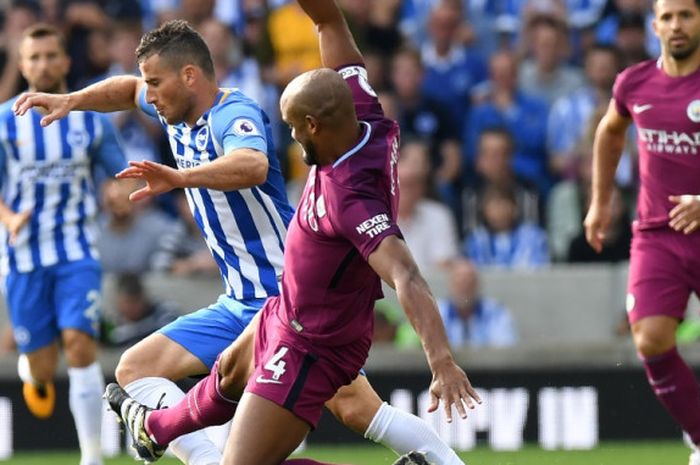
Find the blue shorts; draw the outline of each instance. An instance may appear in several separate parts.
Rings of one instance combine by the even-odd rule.
[[[218,355],[232,343],[242,332],[262,307],[266,299],[251,299],[243,301],[238,301],[225,295],[221,295],[215,304],[183,316],[159,330],[158,331],[179,344],[202,361],[210,370]]]
[[[98,337],[101,312],[101,281],[102,275],[100,265],[95,260],[86,259],[43,267],[25,273],[11,272],[5,277],[4,285],[10,320],[13,328],[14,337],[20,353],[28,353],[53,343],[64,329],[75,329],[85,332],[94,338]]]

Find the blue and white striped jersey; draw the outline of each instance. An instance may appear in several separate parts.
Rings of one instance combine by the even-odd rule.
[[[184,123],[169,125],[157,113],[154,107],[145,102],[145,85],[139,99],[141,109],[152,116],[158,117],[167,132],[174,157],[179,168],[184,169],[211,162],[236,150],[243,148],[255,149],[267,155],[270,164],[266,182],[255,187],[225,192],[203,188],[186,188],[187,199],[193,215],[219,268],[228,296],[241,300],[266,297],[279,294],[278,279],[282,272],[284,243],[287,228],[294,211],[288,201],[279,162],[276,156],[268,117],[255,102],[236,89],[221,89],[213,106],[191,127]]]
[[[1,272],[27,272],[37,268],[87,258],[98,259],[94,245],[97,232],[95,219],[97,211],[96,190],[92,169],[98,164],[111,176],[127,166],[113,126],[105,115],[92,112],[72,112],[66,117],[44,128],[40,126],[41,113],[32,109],[22,116],[16,116],[11,108],[15,98],[0,106],[0,194],[4,203],[16,212],[31,211],[32,215],[27,225],[20,232],[14,245],[9,247],[7,232],[3,227],[0,233]]]

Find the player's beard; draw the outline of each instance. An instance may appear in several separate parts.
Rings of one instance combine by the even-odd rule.
[[[687,59],[695,53],[697,49],[700,44],[700,37],[692,37],[694,38],[689,38],[686,46],[680,49],[672,49],[669,42],[669,53],[674,59],[678,61],[682,61]]]
[[[310,166],[318,164],[318,160],[317,153],[314,147],[311,142],[307,142],[309,143],[302,144],[303,151],[303,156],[302,156],[304,163]]]
[[[37,92],[50,93],[60,93],[63,88],[63,81],[59,79],[59,80],[44,79],[37,81],[33,87]]]

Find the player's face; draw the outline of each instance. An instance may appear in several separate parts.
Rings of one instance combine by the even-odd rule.
[[[663,48],[670,56],[677,60],[683,60],[694,54],[700,44],[700,10],[693,0],[656,0],[655,5],[654,29],[661,42]]]
[[[284,97],[281,101],[281,106],[282,118],[288,125],[291,131],[291,137],[300,144],[303,150],[302,156],[304,163],[310,166],[319,164],[317,153],[307,129],[306,121],[302,120],[298,121],[289,114],[288,101]]]
[[[19,49],[20,55],[19,67],[22,74],[29,84],[30,88],[36,91],[54,93],[60,92],[64,86],[65,78],[70,68],[70,60],[61,46],[59,39],[55,36],[45,36],[38,38],[25,38],[22,42]]]
[[[147,86],[146,95],[146,102],[155,106],[159,114],[165,119],[168,124],[178,124],[184,121],[191,107],[190,94],[182,79],[181,73],[169,66],[156,54],[148,57],[140,63],[140,69],[144,80]]]

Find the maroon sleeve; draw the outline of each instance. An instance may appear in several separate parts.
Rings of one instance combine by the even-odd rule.
[[[367,78],[367,72],[364,66],[360,65],[350,65],[341,67],[337,69],[338,72],[348,84],[352,92],[356,111],[358,119],[365,119],[363,120],[375,119],[384,117],[384,113],[375,92],[370,85]]]
[[[613,98],[617,112],[624,117],[630,117],[631,115],[627,103],[627,85],[629,73],[629,68],[619,74],[616,78],[613,88]]]
[[[335,233],[348,239],[366,260],[385,237],[392,235],[402,236],[399,229],[392,216],[390,205],[383,199],[371,193],[354,191],[336,185],[331,198],[327,205],[329,209],[329,214]]]

